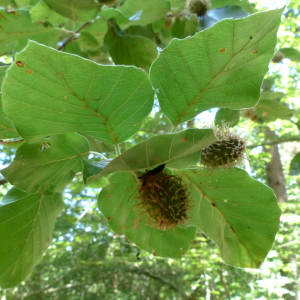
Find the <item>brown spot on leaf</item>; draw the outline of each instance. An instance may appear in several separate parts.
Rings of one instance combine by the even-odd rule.
[[[225,52],[226,50],[226,48],[222,48],[221,47],[220,52]]]
[[[108,198],[111,198],[111,195],[108,195]]]
[[[11,11],[13,10],[9,11],[8,12],[8,13],[13,14],[16,16],[20,16],[19,15],[16,11]]]
[[[63,99],[66,99],[66,96],[64,94]]]
[[[155,257],[156,255],[156,253],[154,249],[152,252],[152,253]]]
[[[113,218],[109,217],[106,219],[110,220]]]
[[[233,227],[230,227],[230,228],[235,234],[235,229],[234,231]]]
[[[20,67],[24,67],[24,63],[22,61],[18,61],[17,60],[16,65]]]
[[[154,158],[154,161],[158,161],[160,160],[156,158],[155,160]]]
[[[197,172],[193,170],[192,172],[197,174],[199,172]]]
[[[210,204],[214,207],[215,207],[217,206],[213,203]]]
[[[34,73],[30,70],[26,70],[25,72],[29,74],[30,74]]]
[[[256,48],[253,52],[253,54],[256,54],[258,52]]]
[[[59,73],[60,76],[64,75],[62,74],[64,73]]]
[[[7,21],[9,22],[11,21],[7,18],[0,12],[0,18],[2,18]]]
[[[188,140],[188,138],[186,137],[182,139],[184,140],[182,141],[187,142]]]
[[[137,163],[142,163],[142,161],[140,160],[138,160]]]
[[[260,266],[262,262],[260,261],[258,261],[258,266]]]
[[[261,115],[266,116],[269,114],[267,112],[262,112],[264,113]]]
[[[245,58],[246,57],[241,58],[244,60]]]

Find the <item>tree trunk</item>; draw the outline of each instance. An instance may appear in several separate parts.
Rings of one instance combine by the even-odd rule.
[[[278,200],[278,202],[287,202],[286,182],[285,180],[279,153],[278,146],[276,145],[272,145],[268,147],[270,148],[264,147],[264,151],[271,154],[271,160],[270,162],[266,164],[266,168],[268,184],[274,191],[275,194]],[[276,136],[275,132],[270,130],[269,127],[266,127],[266,133],[267,137],[274,137]]]
[[[271,161],[266,164],[266,170],[267,174],[268,184],[274,191],[279,203],[287,202],[286,180],[285,180],[279,153],[278,146],[276,145],[271,145],[269,148],[264,147],[264,151],[271,154]],[[295,279],[295,283],[293,289],[295,292],[295,300],[300,300],[300,296],[298,280],[298,273],[297,262],[293,256],[288,258],[293,270],[293,274]],[[266,127],[266,136],[271,138],[276,136],[275,132],[270,130],[269,127]]]

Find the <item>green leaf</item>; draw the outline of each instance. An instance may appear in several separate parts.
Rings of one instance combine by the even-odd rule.
[[[57,216],[63,209],[63,204],[62,195],[57,193],[50,196],[46,196],[42,194],[28,194],[13,187],[0,202],[0,285],[2,289],[10,288],[19,284],[30,275],[35,265],[42,259],[44,251],[47,249],[51,242],[54,225]]]
[[[0,66],[0,91],[1,89],[3,80],[5,76],[6,72],[8,68],[8,66]]]
[[[211,28],[198,33],[194,37],[181,40],[173,39],[167,48],[162,51],[152,65],[150,72],[150,78],[157,92],[157,96],[161,107],[174,126],[193,118],[202,111],[215,107],[237,109],[253,107],[259,98],[261,85],[264,76],[268,70],[268,65],[273,55],[277,40],[276,33],[278,29],[283,9],[254,14],[244,19],[235,20],[227,19],[216,24]]]
[[[281,92],[274,92],[268,91],[265,91],[261,92],[260,96],[260,100],[279,100],[285,96],[285,94]]]
[[[64,1],[58,0],[44,0],[45,3],[53,10],[59,14],[68,18],[74,21],[85,21],[83,22],[89,21],[95,18],[101,6],[101,4],[94,2],[96,1],[90,0],[62,0]]]
[[[185,178],[190,187],[192,203],[193,206],[190,213],[193,217],[187,222],[187,226],[196,226],[215,242],[219,248],[222,258],[226,263],[237,267],[250,268],[258,268],[265,258],[274,243],[275,236],[279,228],[279,218],[281,213],[275,196],[273,190],[250,177],[245,170],[238,169],[234,169],[212,172],[198,168],[194,168],[189,170],[182,170],[179,174]]]
[[[222,121],[224,121],[226,123],[230,123],[230,127],[234,127],[239,121],[240,115],[240,111],[238,110],[234,110],[227,108],[220,108],[217,112],[214,120],[214,124],[220,126],[222,126]]]
[[[102,190],[98,198],[98,206],[100,210],[108,220],[111,228],[120,235],[124,234],[126,238],[137,245],[141,249],[158,256],[173,258],[181,258],[188,250],[195,237],[196,227],[191,227],[184,229],[177,226],[175,229],[163,231],[153,228],[145,223],[148,216],[139,217],[136,209],[134,205],[138,203],[136,199],[130,199],[130,195],[137,189],[136,183],[129,173],[115,173],[109,178],[110,184]]]
[[[61,192],[65,187],[73,178],[76,173],[82,171],[83,167],[83,157],[89,153],[89,144],[85,137],[74,133],[68,134],[56,135],[49,138],[45,139],[44,143],[24,143],[17,150],[15,158],[11,165],[1,171],[4,177],[12,184],[18,188],[29,193],[34,193],[44,191],[48,193]]]
[[[33,7],[30,11],[32,21],[38,23],[42,22],[42,23],[46,22],[46,21],[51,23],[52,25],[56,26],[63,22],[67,19],[49,8],[49,6],[43,1],[39,1],[37,5]]]
[[[51,49],[30,41],[25,50],[18,54],[16,59],[24,64],[24,68],[14,64],[9,69],[3,85],[3,100],[7,114],[16,127],[20,135],[29,142],[37,142],[49,135],[61,133],[76,132],[81,132],[103,141],[114,144],[123,142],[139,130],[142,120],[150,113],[154,99],[154,92],[145,72],[134,67],[114,66],[103,66],[79,57]]]
[[[281,103],[277,101],[273,100],[259,100],[259,102],[257,106],[256,107],[256,112],[257,116],[262,118],[265,122],[269,122],[274,121],[277,119],[290,119],[292,115],[292,112],[288,107]]]
[[[153,29],[153,32],[156,33],[160,32],[164,27],[166,22],[166,18],[164,17],[162,18],[161,19],[156,21],[151,24]]]
[[[1,6],[6,8],[9,4],[10,5],[11,0],[1,0]]]
[[[199,163],[201,156],[201,151],[200,151],[193,153],[173,162],[167,164],[169,168],[184,169],[197,165],[197,163]]]
[[[87,185],[87,179],[99,173],[108,163],[102,161],[94,163],[90,163],[88,160],[84,159],[83,162],[84,167],[83,174],[83,180],[85,185]],[[102,182],[98,180],[106,177],[101,177],[94,181],[93,184],[95,183],[97,186],[97,182]],[[92,184],[89,184],[90,187],[92,187]]]
[[[14,138],[19,137],[19,135],[16,130],[14,126],[11,121],[7,118],[6,114],[3,110],[2,95],[2,93],[0,93],[0,138],[3,139]]]
[[[79,41],[72,41],[71,43],[67,43],[63,50],[63,51],[68,53],[77,55],[88,59],[89,57],[88,53],[82,51],[78,42]]]
[[[253,5],[247,0],[211,0],[212,9],[219,8],[229,5],[235,5],[239,6],[244,9],[247,13],[251,14],[255,12]]]
[[[145,37],[141,36],[137,36],[123,35],[119,34],[111,27],[105,37],[105,43],[112,58],[115,64],[134,65],[148,71],[152,63],[157,56],[158,53],[156,44],[151,40]]]
[[[296,49],[292,48],[282,48],[278,50],[280,51],[284,54],[285,58],[287,58],[291,60],[291,61],[300,62],[300,51]]]
[[[177,13],[182,11],[184,8],[186,4],[186,0],[170,0],[171,8],[171,9],[173,12],[177,12]]]
[[[39,0],[10,0],[11,5],[15,5],[19,8],[23,8],[30,5],[36,5]]]
[[[103,153],[115,152],[115,147],[109,144],[104,143],[89,136],[84,134],[82,134],[88,141],[90,145],[90,150],[94,152]]]
[[[110,8],[105,8],[99,13],[100,17],[107,21],[111,19],[115,19],[116,23],[123,29],[125,29],[130,25],[121,27],[121,24],[124,24],[129,22],[128,18],[120,11],[118,9]]]
[[[165,163],[173,163],[171,167],[178,167],[177,162],[181,167],[182,165],[181,159],[188,159],[190,162],[190,158],[186,158],[192,154],[199,155],[199,151],[203,148],[211,144],[217,140],[212,129],[188,129],[179,133],[171,134],[164,134],[151,137],[145,141],[131,148],[114,159],[100,172],[97,175],[89,177],[87,181],[88,184],[100,177],[114,172],[129,172],[150,169]]]
[[[11,52],[15,47],[18,41],[25,43],[27,38],[31,39],[44,44],[50,46],[54,47],[59,40],[62,32],[61,29],[54,28],[50,26],[46,27],[41,24],[32,23],[29,12],[24,10],[19,10],[12,12],[7,12],[3,10],[0,10],[1,17],[0,18],[0,39],[1,41],[0,56],[4,55]]]
[[[293,158],[290,163],[290,175],[299,175],[300,173],[300,152],[296,154]]]
[[[104,40],[104,37],[108,29],[108,27],[107,22],[103,19],[102,18],[98,18],[93,22],[86,25],[83,30],[80,31],[80,36],[77,40],[82,50],[85,51],[92,49],[100,48],[103,44]]]
[[[127,0],[124,4],[117,9],[104,9],[101,13],[101,17],[107,20],[111,18],[114,18],[121,29],[125,29],[130,26],[135,25],[140,25],[145,26],[158,20],[162,19],[167,13],[170,9],[170,5],[169,1],[163,0]]]
[[[176,18],[174,23],[172,26],[171,30],[173,37],[179,38],[182,39],[188,37],[186,36],[191,36],[195,34],[195,33],[199,31],[198,24],[199,22],[197,16],[194,14],[189,16],[185,16],[184,18],[180,19],[178,17]]]

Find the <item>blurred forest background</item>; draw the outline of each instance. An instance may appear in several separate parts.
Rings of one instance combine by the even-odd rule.
[[[109,229],[107,219],[97,209],[97,196],[99,189],[85,188],[79,175],[65,191],[64,198],[66,207],[57,221],[53,236],[53,241],[42,260],[34,270],[30,278],[14,289],[0,290],[0,300],[23,299],[29,300],[48,299],[122,299],[126,300],[143,299],[203,299],[207,300],[228,299],[273,299],[300,300],[300,203],[299,199],[300,191],[300,135],[299,68],[300,56],[300,5],[298,0],[291,0],[284,13],[278,36],[278,51],[270,65],[270,69],[263,83],[262,97],[256,108],[239,112],[227,109],[213,110],[201,114],[185,126],[201,128],[214,122],[218,124],[224,119],[231,122],[237,132],[244,132],[247,137],[248,151],[251,164],[246,164],[247,171],[255,178],[273,188],[277,196],[282,211],[281,226],[274,245],[263,265],[258,270],[234,268],[225,264],[221,259],[215,244],[199,231],[190,251],[181,260],[163,259],[141,251],[123,236],[118,236]],[[197,17],[181,10],[170,12],[162,29],[153,35],[152,24],[146,27],[148,36],[163,49],[173,37],[184,38],[208,27],[218,20],[229,17],[238,18],[247,16],[249,13],[248,1],[222,1],[230,4],[240,2],[238,6],[225,6],[211,10],[203,17]],[[145,122],[140,132],[132,138],[131,143],[122,145],[124,150],[152,135],[169,132],[171,125],[157,105]],[[255,12],[282,7],[285,1],[265,1],[251,1]],[[13,160],[15,149],[1,145],[1,168],[5,167]],[[89,58],[101,63],[111,63],[105,44],[101,55],[90,51]],[[5,195],[10,185],[0,178],[0,196]],[[11,4],[11,8],[30,6],[30,1],[16,1]],[[64,51],[80,54],[77,49],[70,47]],[[0,58],[3,63],[9,61],[10,56]],[[0,2],[0,6],[7,8],[8,1]],[[170,1],[182,5],[183,1]],[[129,28],[133,33],[138,28]]]

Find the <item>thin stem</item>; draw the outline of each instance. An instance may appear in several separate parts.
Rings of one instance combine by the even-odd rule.
[[[120,147],[119,149],[119,144],[117,144],[115,145],[117,154],[119,157],[121,154]]]
[[[174,133],[176,131],[177,125],[174,125],[172,129],[171,133]]]
[[[295,125],[298,129],[300,129],[300,125],[297,123],[291,120],[288,120]]]
[[[65,41],[57,50],[63,50],[64,47],[70,42],[76,38],[76,34],[78,34],[84,27],[92,22],[93,21],[89,21],[85,23],[78,29],[78,30]]]
[[[299,141],[300,140],[300,136],[296,136],[292,137],[282,137],[275,139],[271,140],[267,140],[264,142],[257,144],[247,145],[248,150],[249,149],[252,149],[261,146],[272,145],[284,143],[289,142]]]
[[[108,160],[104,155],[98,152],[93,151],[89,151],[90,154],[93,154],[101,156],[104,160]]]
[[[20,143],[24,141],[22,138],[21,140],[13,141],[8,141],[0,140],[0,144],[3,145],[8,145],[13,144]]]

